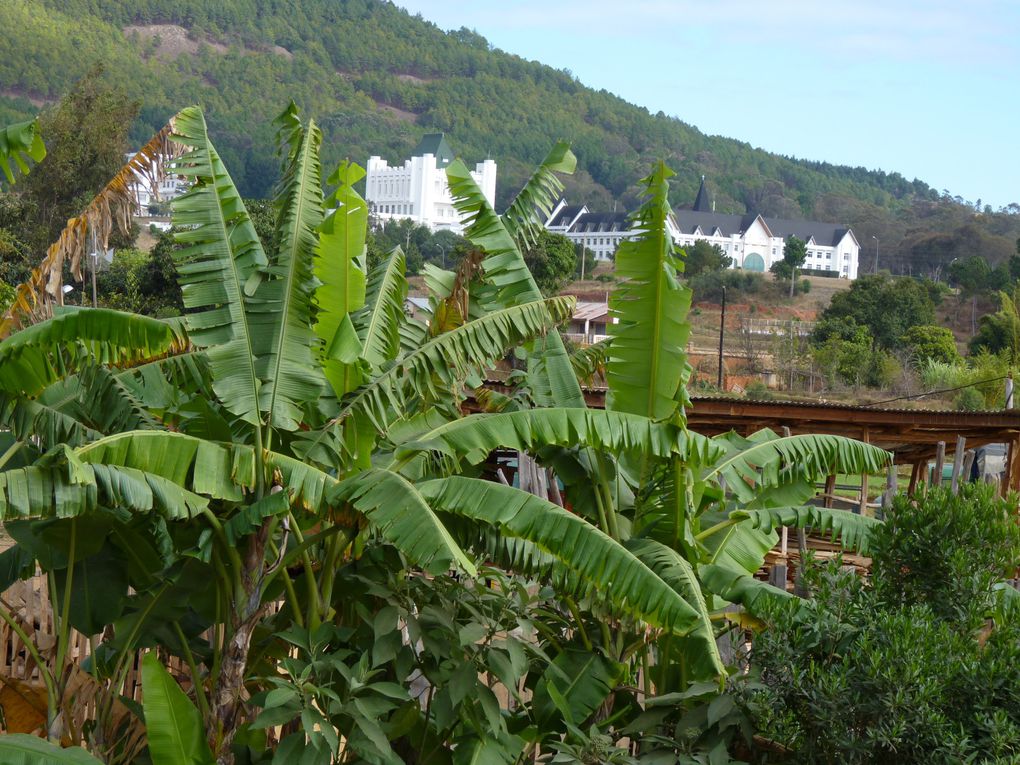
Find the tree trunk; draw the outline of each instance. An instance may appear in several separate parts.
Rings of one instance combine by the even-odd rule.
[[[207,735],[219,765],[233,765],[234,757],[231,746],[239,724],[243,703],[242,698],[252,635],[264,611],[261,601],[265,551],[270,522],[267,518],[259,530],[249,538],[247,550],[242,560],[243,568],[241,575],[243,593],[239,593],[239,602],[234,603],[232,623],[228,626],[219,676],[215,680],[207,725]]]
[[[791,278],[789,296],[791,300],[794,296],[796,276],[796,270],[794,267],[791,271]]]

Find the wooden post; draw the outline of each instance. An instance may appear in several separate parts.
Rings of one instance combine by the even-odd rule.
[[[936,455],[933,473],[930,478],[930,485],[935,486],[940,486],[942,481],[942,475],[945,458],[945,453],[946,445],[944,441],[939,441],[937,444]]]
[[[836,474],[832,474],[827,476],[824,490],[825,496],[823,501],[824,507],[829,508],[833,507],[833,497],[836,485]]]
[[[1013,408],[1014,392],[1014,381],[1011,372],[1006,379],[1005,388],[1005,409],[1009,410]]]
[[[970,481],[974,462],[976,458],[976,451],[972,449],[965,450],[961,476],[961,483],[965,483]]]
[[[769,584],[784,590],[786,590],[787,580],[787,566],[784,564],[774,564],[769,571]]]
[[[951,491],[954,495],[958,493],[963,465],[963,461],[966,441],[965,437],[957,435],[954,457],[951,485]]]

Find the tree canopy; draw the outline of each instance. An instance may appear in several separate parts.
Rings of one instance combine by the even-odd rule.
[[[911,278],[895,278],[886,273],[874,275],[865,275],[854,281],[849,290],[835,294],[820,318],[842,320],[851,319],[857,324],[867,328],[877,346],[887,349],[896,348],[902,337],[911,327],[935,324],[935,306],[929,286],[920,280]]]

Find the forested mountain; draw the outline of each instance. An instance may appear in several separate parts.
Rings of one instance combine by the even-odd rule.
[[[325,159],[331,163],[348,156],[363,163],[371,152],[401,161],[425,131],[445,131],[468,162],[491,156],[500,163],[499,202],[506,202],[555,139],[569,138],[579,159],[579,171],[567,186],[570,197],[604,209],[617,200],[631,207],[633,185],[654,159],[663,158],[678,172],[670,200],[679,207],[692,203],[701,174],[707,175],[720,212],[753,210],[776,216],[814,218],[853,225],[863,248],[862,259],[870,264],[878,236],[883,266],[926,273],[955,257],[978,253],[995,263],[1009,255],[1020,232],[1020,205],[998,212],[981,210],[898,174],[786,158],[731,139],[707,135],[680,120],[634,106],[607,92],[589,89],[567,73],[496,50],[470,29],[449,32],[379,0],[2,0],[0,19],[8,53],[0,59],[0,122],[25,117],[57,99],[97,62],[143,106],[132,135],[140,142],[186,104],[202,104],[237,183],[248,196],[266,196],[278,173],[266,150],[272,141],[271,119],[291,98],[317,117],[325,133]]]

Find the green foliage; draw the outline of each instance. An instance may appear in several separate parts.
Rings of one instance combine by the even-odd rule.
[[[542,294],[546,296],[557,294],[574,276],[579,269],[578,258],[574,244],[564,235],[547,231],[543,228],[536,233],[535,240],[523,252],[524,258]]]
[[[790,296],[792,299],[796,286],[796,278],[797,270],[802,267],[807,257],[806,242],[792,235],[785,241],[782,259],[773,263],[770,270],[779,279],[790,279]]]
[[[27,174],[30,166],[29,161],[39,162],[46,156],[46,149],[41,136],[37,120],[33,120],[0,127],[0,168],[6,178],[8,184],[15,184],[14,170],[18,170],[22,174]]]
[[[948,364],[954,364],[960,362],[960,357],[952,331],[947,328],[933,325],[919,325],[910,328],[901,339],[902,344],[910,354],[912,362],[919,367],[933,361]]]
[[[213,759],[206,742],[200,714],[162,664],[156,652],[149,652],[142,659],[143,706],[147,725],[149,752],[153,765],[213,765]]]
[[[1002,281],[991,281],[992,270],[985,259],[977,255],[971,256],[953,261],[948,268],[948,277],[953,285],[959,287],[963,295],[974,295],[991,288],[1000,288],[1004,286]]]
[[[690,280],[691,289],[698,299],[717,303],[721,301],[724,287],[729,301],[740,300],[762,292],[765,285],[765,279],[762,274],[746,271],[725,269],[724,270],[704,272]]]
[[[14,288],[0,279],[0,314],[5,313],[13,301],[16,294]]]
[[[113,78],[105,76],[102,67],[88,70],[61,100],[56,108],[45,112],[40,117],[40,129],[46,137],[47,155],[26,179],[21,191],[29,201],[18,234],[39,258],[64,228],[68,219],[80,213],[83,205],[100,191],[124,164],[124,155],[130,149],[129,130],[139,113],[140,103],[132,100]],[[117,242],[122,247],[131,242]]]
[[[980,623],[991,606],[993,584],[1012,576],[1020,556],[1020,530],[1015,523],[1011,501],[996,496],[995,486],[965,483],[957,496],[946,487],[930,489],[923,497],[898,496],[887,516],[885,531],[873,544],[873,581],[876,592],[886,601],[907,606],[925,604],[941,617],[956,623]],[[975,534],[981,543],[974,545]]]
[[[934,303],[928,290],[921,281],[910,278],[894,278],[886,273],[863,276],[854,281],[849,290],[836,293],[820,318],[846,321],[852,319],[859,325],[868,329],[878,347],[891,350],[897,347],[902,337],[912,326],[935,324]],[[816,335],[817,340],[825,339]]]
[[[102,761],[95,758],[80,748],[62,748],[55,744],[27,734],[0,734],[0,754],[7,765],[101,765]]]
[[[1020,296],[1020,285],[1015,285],[1011,294],[1001,290],[998,294],[1000,307],[998,311],[981,317],[977,334],[970,340],[969,347],[972,355],[984,351],[995,354],[1001,353],[1013,360],[1020,359],[1020,305],[1017,300]]]
[[[954,408],[958,411],[979,411],[985,408],[986,405],[984,396],[975,388],[970,387],[962,389],[954,398],[953,403]]]
[[[886,364],[890,358],[885,351],[875,348],[873,340],[867,327],[858,325],[852,317],[844,319],[824,317],[816,323],[812,338],[811,351],[815,361],[822,371],[830,385],[842,384],[854,386],[881,386],[889,382]]]
[[[898,497],[882,534],[872,536],[873,587],[835,566],[808,569],[806,579],[813,599],[786,604],[773,601],[763,606],[767,628],[755,638],[752,658],[763,685],[751,690],[763,739],[771,739],[792,749],[788,762],[904,763],[1011,762],[1020,752],[1020,623],[1016,610],[1002,603],[998,580],[1013,573],[1020,558],[1020,535],[1012,518],[1012,502],[996,498],[990,485],[964,486],[959,497],[942,487],[916,498]]]
[[[684,266],[684,274],[687,279],[691,280],[703,273],[720,271],[729,268],[732,263],[732,258],[725,255],[720,246],[711,244],[707,241],[699,239],[691,246],[685,249]]]

